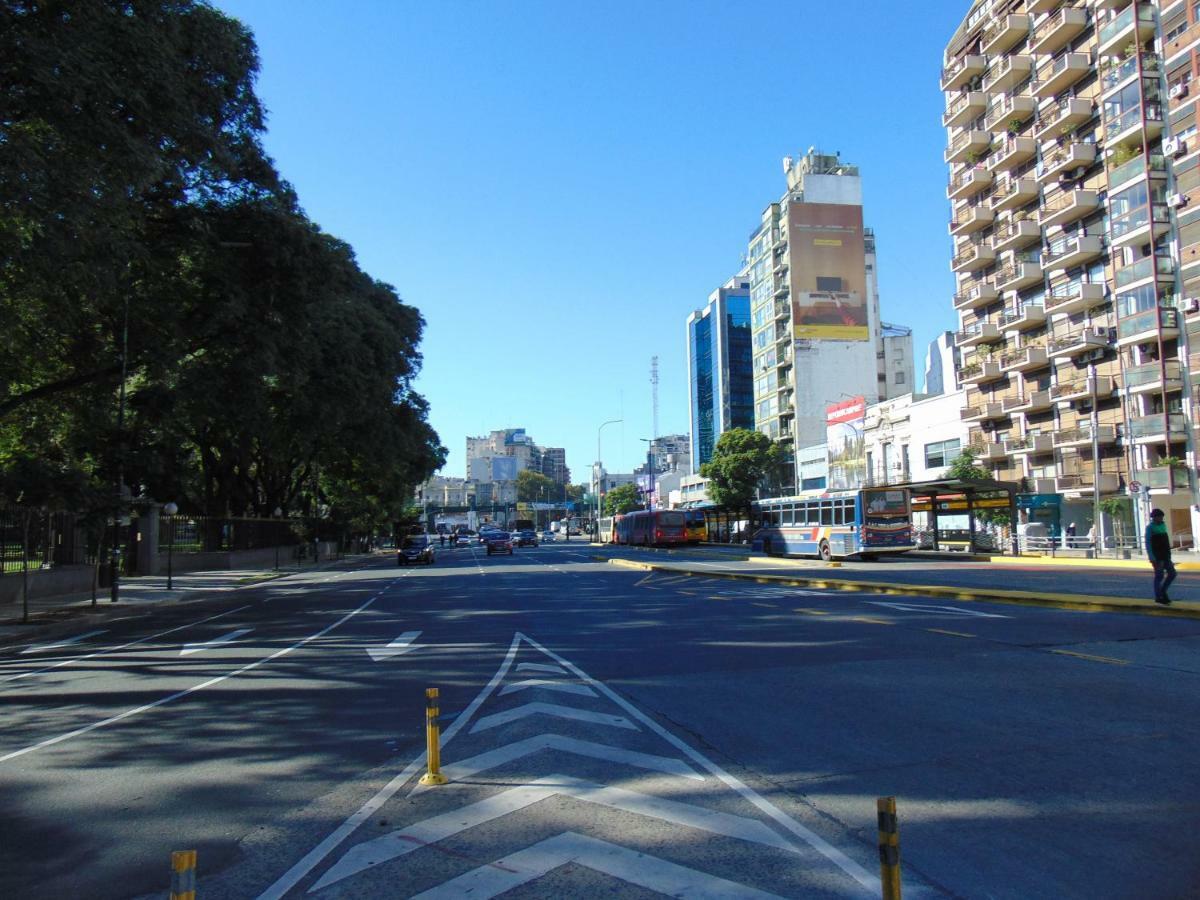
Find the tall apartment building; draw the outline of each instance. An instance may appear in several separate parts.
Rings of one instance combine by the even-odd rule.
[[[1180,300],[1200,290],[1200,222],[1187,200],[1200,181],[1191,85],[1200,33],[1193,4],[1118,0],[1066,3],[1049,0],[982,0],[973,4],[945,50],[941,83],[946,99],[948,190],[959,330],[960,380],[968,392],[962,415],[978,458],[1000,478],[1024,481],[1030,493],[1057,495],[1065,520],[1090,523],[1095,500],[1135,494],[1139,516],[1152,504],[1166,510],[1172,532],[1192,533],[1194,458],[1191,439],[1186,331],[1200,328],[1200,316]]]
[[[690,444],[691,472],[698,472],[701,465],[709,460],[720,434],[732,428],[753,428],[753,381],[751,369],[751,350],[749,281],[743,274],[732,278],[711,294],[705,307],[690,314],[687,319],[689,380]]]
[[[541,473],[558,484],[564,485],[569,483],[570,477],[570,471],[566,464],[564,448],[556,448],[546,447],[541,449]]]
[[[848,396],[864,395],[868,403],[890,395],[876,283],[874,234],[863,227],[862,185],[858,167],[810,149],[801,159],[783,159],[787,190],[779,201],[769,204],[749,240],[747,271],[750,283],[755,428],[792,448],[792,468],[785,478],[785,491],[800,483],[796,475],[794,447],[820,443],[825,437],[825,407]],[[895,394],[911,391],[908,384]]]
[[[921,393],[930,396],[956,392],[960,387],[957,380],[958,362],[958,349],[955,345],[955,332],[947,331],[942,333],[929,344],[926,353],[924,367],[924,381]]]

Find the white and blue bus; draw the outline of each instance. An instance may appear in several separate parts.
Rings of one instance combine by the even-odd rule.
[[[786,556],[816,556],[826,560],[856,555],[863,559],[872,559],[885,553],[899,553],[916,549],[913,532],[910,492],[904,487],[877,487],[851,491],[829,492],[811,492],[795,496],[760,500],[754,504],[757,528],[752,537],[752,549],[771,555]]]

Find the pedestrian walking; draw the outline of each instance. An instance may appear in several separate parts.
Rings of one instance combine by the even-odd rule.
[[[1164,522],[1164,512],[1160,509],[1153,509],[1150,514],[1150,523],[1145,530],[1144,541],[1147,553],[1154,570],[1154,584],[1155,602],[1162,605],[1170,605],[1171,601],[1166,592],[1176,577],[1177,573],[1171,557],[1171,544],[1169,532]]]
[[[1076,539],[1076,524],[1072,522],[1067,526],[1066,533],[1067,538],[1066,543],[1068,548],[1074,548],[1076,544],[1075,537]]]
[[[445,544],[445,532],[439,532],[439,546],[444,548]]]

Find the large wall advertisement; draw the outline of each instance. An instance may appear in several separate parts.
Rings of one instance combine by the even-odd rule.
[[[827,490],[843,490],[856,489],[865,485],[866,459],[864,433],[866,404],[864,396],[858,396],[853,399],[826,407],[828,468]]]
[[[793,337],[799,339],[866,341],[870,339],[868,324],[862,206],[847,204],[797,203],[789,205],[789,250],[791,262]]]

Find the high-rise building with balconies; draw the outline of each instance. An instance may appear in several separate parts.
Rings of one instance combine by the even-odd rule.
[[[953,304],[958,313],[959,378],[968,393],[962,414],[978,461],[1000,479],[1023,481],[1028,491],[1061,508],[1060,522],[1088,523],[1103,499],[1134,497],[1138,519],[1152,504],[1167,510],[1172,532],[1192,535],[1194,466],[1185,388],[1188,369],[1185,332],[1191,319],[1180,297],[1200,296],[1200,244],[1200,217],[1189,216],[1187,189],[1200,184],[1193,112],[1188,94],[1200,32],[1193,4],[1117,0],[977,0],[947,46],[942,73],[953,269],[957,283]],[[1099,533],[1112,537],[1113,530],[1106,514]]]

